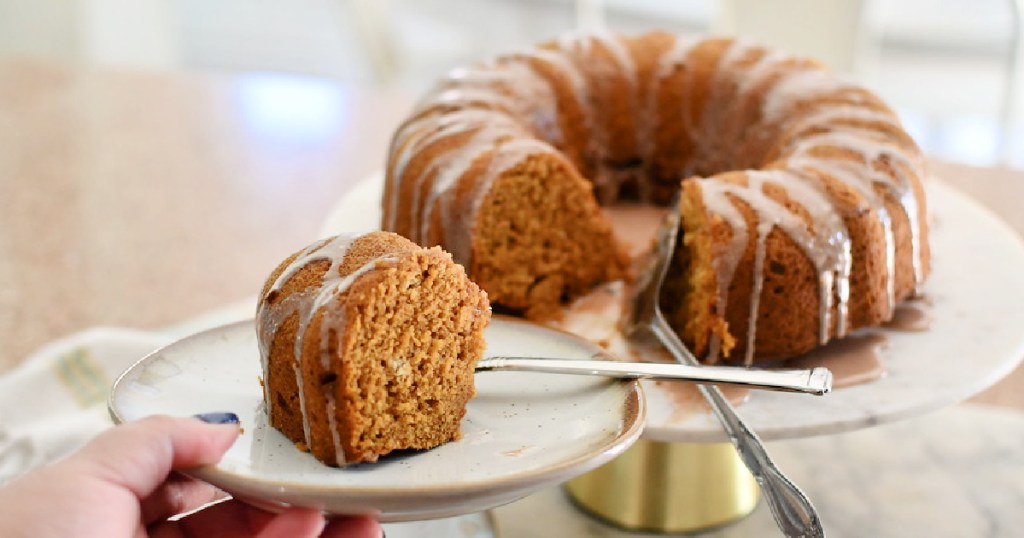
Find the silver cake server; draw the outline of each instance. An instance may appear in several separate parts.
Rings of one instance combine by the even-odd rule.
[[[718,388],[713,385],[699,384],[698,388],[720,421],[741,458],[759,484],[779,528],[788,537],[823,537],[825,533],[818,515],[807,496],[781,472],[771,459],[760,439],[743,421]],[[669,326],[660,309],[659,299],[662,283],[673,256],[680,224],[679,201],[680,195],[678,191],[659,230],[656,245],[646,272],[638,280],[625,328],[626,335],[635,338],[645,335],[652,335],[682,364],[700,367],[696,358],[683,344],[673,329]]]
[[[575,360],[526,357],[488,357],[479,361],[476,368],[478,372],[509,370],[570,374],[581,374],[630,379],[679,380],[707,383],[739,385],[747,387],[822,395],[831,391],[832,372],[825,368],[801,369],[760,369],[725,366],[698,366],[668,363],[642,363],[602,360]]]

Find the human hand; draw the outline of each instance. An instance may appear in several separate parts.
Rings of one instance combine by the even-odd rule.
[[[367,516],[327,521],[318,510],[293,507],[275,515],[234,500],[224,501],[172,522],[166,519],[225,497],[223,492],[206,483],[180,475],[175,470],[217,463],[239,433],[236,417],[230,424],[207,424],[192,418],[150,417],[145,419],[117,426],[102,433],[77,452],[57,463],[31,472],[0,488],[0,537],[162,537],[217,536],[300,537],[377,538],[383,535],[378,522]]]

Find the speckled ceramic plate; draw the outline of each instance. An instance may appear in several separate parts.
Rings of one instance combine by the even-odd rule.
[[[644,401],[638,383],[582,376],[508,372],[477,373],[477,395],[469,404],[462,425],[463,439],[428,451],[383,458],[378,462],[340,469],[328,467],[298,449],[278,431],[266,425],[259,379],[261,372],[255,333],[251,320],[201,332],[156,351],[127,370],[114,385],[108,405],[116,422],[129,421],[155,414],[186,416],[202,412],[231,411],[239,415],[244,431],[219,464],[189,472],[248,502],[272,509],[283,504],[316,507],[335,514],[372,513],[382,521],[408,521],[448,517],[490,509],[591,470],[622,452],[641,435],[645,413]],[[516,320],[496,317],[487,330],[487,353],[588,359],[600,349],[570,335]]]
[[[931,223],[932,272],[923,286],[931,321],[927,332],[910,332],[879,328],[859,332],[862,336],[874,331],[885,343],[879,354],[886,373],[880,380],[835,389],[824,397],[756,390],[737,409],[749,425],[765,440],[843,432],[921,414],[958,402],[989,387],[1012,370],[1024,356],[1024,244],[1018,235],[979,203],[936,179],[926,184]],[[680,403],[676,391],[667,385],[644,381],[649,410],[644,437],[652,440],[695,442],[727,440],[716,418],[706,410],[694,409],[692,402]],[[379,225],[382,176],[375,174],[363,179],[336,205],[321,233],[329,236],[341,230],[370,230]]]

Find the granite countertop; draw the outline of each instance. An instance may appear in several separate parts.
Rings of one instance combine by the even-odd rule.
[[[1020,537],[1024,524],[1024,413],[983,405],[961,404],[923,417],[842,434],[767,443],[776,462],[815,504],[830,538],[857,537]],[[643,537],[664,535],[620,531],[578,511],[560,488],[552,488],[494,511],[500,538],[543,536]],[[695,535],[722,538],[761,536],[781,536],[763,499],[753,513],[739,522]]]

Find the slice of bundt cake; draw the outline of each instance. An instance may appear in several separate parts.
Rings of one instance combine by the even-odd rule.
[[[486,294],[468,278],[463,268],[438,247],[423,248],[396,234],[374,232],[363,235],[342,235],[316,243],[289,257],[272,272],[259,297],[256,320],[263,370],[264,395],[270,424],[325,464],[341,466],[358,462],[376,461],[378,457],[399,449],[428,449],[459,438],[466,404],[475,394],[473,372],[485,348],[483,332],[491,316]]]

